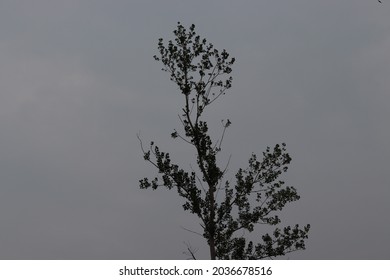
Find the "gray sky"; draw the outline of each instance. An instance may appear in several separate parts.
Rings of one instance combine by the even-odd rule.
[[[202,238],[180,228],[200,229],[197,219],[181,209],[181,201],[174,190],[139,190],[138,180],[146,176],[153,177],[157,172],[143,160],[136,134],[139,130],[145,142],[154,141],[175,160],[189,167],[190,147],[170,138],[170,133],[181,125],[177,117],[183,100],[169,77],[153,59],[159,37],[170,38],[178,20],[187,26],[194,22],[199,33],[220,49],[225,48],[237,61],[233,69],[233,88],[208,111],[211,129],[221,130],[220,120],[228,118],[233,122],[225,137],[222,162],[232,155],[227,179],[232,178],[239,167],[244,167],[252,151],[259,154],[268,146],[285,141],[293,160],[285,182],[298,188],[301,200],[288,206],[282,214],[285,224],[312,224],[307,250],[287,255],[291,259],[389,259],[390,213],[389,145],[390,141],[390,2],[383,0],[383,5],[374,0],[317,1],[301,0],[259,1],[98,1],[8,0],[0,3],[0,259],[186,259],[184,241],[198,249],[197,258],[208,258],[208,251]],[[268,228],[260,228],[259,234],[267,232]]]

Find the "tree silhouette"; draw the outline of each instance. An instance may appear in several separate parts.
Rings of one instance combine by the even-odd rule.
[[[140,181],[140,188],[145,189],[149,188],[156,189],[163,186],[169,189],[175,188],[184,201],[183,208],[199,217],[203,231],[202,235],[208,243],[211,259],[260,259],[281,256],[293,251],[305,249],[305,241],[308,237],[310,225],[300,228],[298,224],[292,227],[276,228],[281,221],[277,214],[286,204],[300,199],[295,188],[284,184],[279,178],[287,170],[291,160],[284,143],[275,145],[273,149],[268,146],[260,161],[254,153],[250,157],[248,167],[241,169],[236,173],[234,187],[228,180],[224,181],[227,168],[218,166],[217,157],[222,150],[222,144],[226,129],[232,124],[230,120],[223,121],[223,131],[219,140],[213,142],[209,134],[208,124],[203,118],[203,112],[232,86],[231,68],[235,61],[225,50],[219,51],[195,33],[195,25],[191,25],[188,30],[179,22],[174,32],[174,41],[170,40],[166,46],[163,39],[159,39],[158,46],[159,54],[153,57],[164,65],[163,70],[170,74],[170,78],[178,87],[184,102],[179,118],[183,128],[182,132],[174,130],[171,136],[184,141],[193,147],[198,169],[187,171],[172,162],[170,154],[163,152],[152,141],[149,148],[145,149],[140,138],[141,147],[145,160],[151,163],[158,170],[159,176],[152,179],[145,178]],[[264,234],[256,242],[247,240],[239,233],[255,231],[257,224],[271,226],[274,232]],[[194,258],[193,251],[188,249]]]

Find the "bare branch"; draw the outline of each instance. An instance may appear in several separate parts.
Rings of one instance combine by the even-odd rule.
[[[190,256],[189,260],[190,259],[196,260],[195,254],[198,250],[197,248],[196,251],[193,249],[189,243],[190,242],[182,242],[186,245],[187,249],[188,252],[184,252],[182,253],[188,256]]]
[[[199,233],[188,229],[182,226],[180,226],[181,228],[187,231],[198,235],[202,237],[203,237],[203,235]]]

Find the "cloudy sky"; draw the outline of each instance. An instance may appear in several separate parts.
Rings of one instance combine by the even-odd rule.
[[[202,238],[183,229],[200,230],[198,219],[182,211],[181,202],[174,190],[139,190],[138,179],[157,174],[143,159],[136,133],[140,132],[145,142],[154,141],[174,159],[188,167],[191,162],[191,148],[170,138],[170,133],[181,126],[177,116],[183,100],[169,77],[153,59],[159,37],[170,38],[178,20],[187,26],[194,23],[198,33],[221,49],[225,48],[237,61],[233,69],[233,88],[207,112],[212,130],[221,131],[220,120],[228,118],[233,122],[225,136],[222,162],[232,155],[227,179],[234,178],[234,171],[245,166],[252,151],[259,154],[268,146],[285,141],[293,160],[285,181],[298,189],[301,200],[286,207],[282,216],[285,224],[312,224],[307,250],[287,255],[291,259],[390,259],[390,252],[390,177],[390,1],[384,0],[382,5],[375,0],[313,1],[303,0],[255,1],[153,1],[5,0],[0,5],[0,259],[185,259],[186,241],[197,250],[197,258],[208,258],[208,250]],[[268,228],[259,228],[259,234],[267,232]]]

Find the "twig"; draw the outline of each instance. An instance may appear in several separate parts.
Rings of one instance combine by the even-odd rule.
[[[198,235],[202,237],[203,237],[203,235],[199,233],[188,229],[182,226],[180,226],[181,228],[187,231]]]
[[[187,254],[187,252],[183,252],[183,254],[188,255],[190,255],[193,260],[196,260],[195,254],[198,250],[198,248],[195,252],[194,250],[188,242],[182,242],[186,245],[188,252]]]

